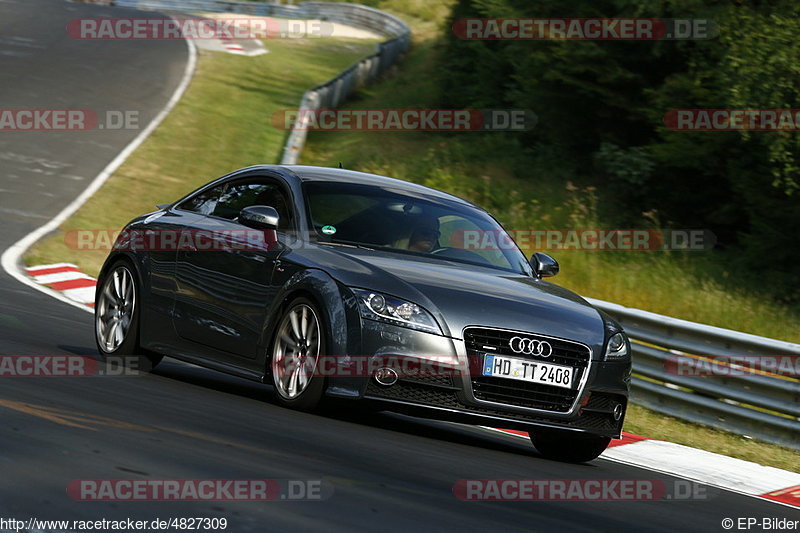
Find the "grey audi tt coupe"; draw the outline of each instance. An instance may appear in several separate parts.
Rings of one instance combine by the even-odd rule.
[[[401,180],[342,169],[261,165],[238,170],[206,185],[179,200],[133,220],[122,231],[101,271],[96,297],[95,330],[101,356],[122,356],[143,368],[150,368],[167,356],[273,385],[277,401],[288,407],[310,411],[330,399],[360,400],[377,408],[443,420],[529,431],[534,446],[545,457],[574,462],[593,460],[620,434],[628,400],[631,368],[630,343],[618,324],[575,294],[543,279],[558,273],[557,261],[540,252],[527,259],[489,212],[457,197]]]

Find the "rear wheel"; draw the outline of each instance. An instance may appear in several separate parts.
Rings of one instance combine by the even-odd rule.
[[[137,279],[131,266],[125,260],[119,260],[112,265],[100,281],[95,306],[95,336],[99,353],[104,360],[110,357],[120,357],[125,365],[133,370],[149,371],[161,361],[162,356],[145,352],[139,345],[139,317],[140,311]]]
[[[531,441],[538,451],[546,458],[566,462],[577,463],[588,462],[598,457],[607,447],[611,439],[608,437],[564,431],[550,430],[541,431],[533,430],[530,434]]]
[[[323,377],[315,375],[320,355],[325,353],[325,330],[321,315],[314,303],[307,298],[302,297],[294,300],[287,307],[278,324],[272,346],[271,371],[278,401],[285,406],[304,411],[309,411],[317,408],[323,395],[324,383]]]

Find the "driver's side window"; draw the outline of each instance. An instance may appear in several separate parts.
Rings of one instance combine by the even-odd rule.
[[[255,181],[251,180],[229,183],[225,183],[207,190],[183,202],[177,207],[182,210],[189,211],[206,216],[212,216],[235,221],[243,208],[258,205],[270,206],[276,209],[280,218],[278,230],[284,232],[293,227],[293,212],[285,194],[277,183],[265,181]]]
[[[198,194],[178,205],[178,209],[195,213],[207,216],[213,214],[219,198],[228,186],[226,183],[209,189],[199,194]]]
[[[243,208],[257,205],[269,206],[276,209],[280,218],[278,230],[284,232],[292,227],[292,213],[282,189],[276,183],[248,181],[230,184],[226,190],[220,195],[212,214],[214,216],[235,221]]]

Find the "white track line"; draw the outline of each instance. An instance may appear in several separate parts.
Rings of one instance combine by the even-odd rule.
[[[93,306],[95,302],[95,294],[96,286],[89,286],[80,288],[66,289],[61,292],[68,298],[81,304]]]
[[[42,226],[22,238],[4,251],[0,260],[3,269],[11,276],[26,285],[84,311],[93,312],[92,308],[70,299],[58,291],[53,290],[37,283],[27,275],[21,267],[21,257],[29,247],[48,233],[57,229],[63,222],[80,208],[155,130],[179,102],[191,82],[195,71],[197,60],[197,53],[194,45],[190,40],[185,39],[189,54],[189,58],[182,78],[177,88],[170,99],[158,114],[139,135],[130,142],[93,180],[87,188],[52,219]]]
[[[666,441],[644,438],[645,439],[610,447],[600,455],[601,459],[678,477],[795,509],[796,505],[774,500],[766,497],[770,492],[800,485],[800,474],[783,470]],[[528,440],[527,436],[514,433],[505,430],[481,426],[484,429]]]

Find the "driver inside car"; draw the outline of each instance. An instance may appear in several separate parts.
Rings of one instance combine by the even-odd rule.
[[[426,216],[416,224],[409,239],[407,249],[420,252],[431,252],[438,247],[438,240],[440,236],[439,226],[439,222],[437,218],[430,216]]]

